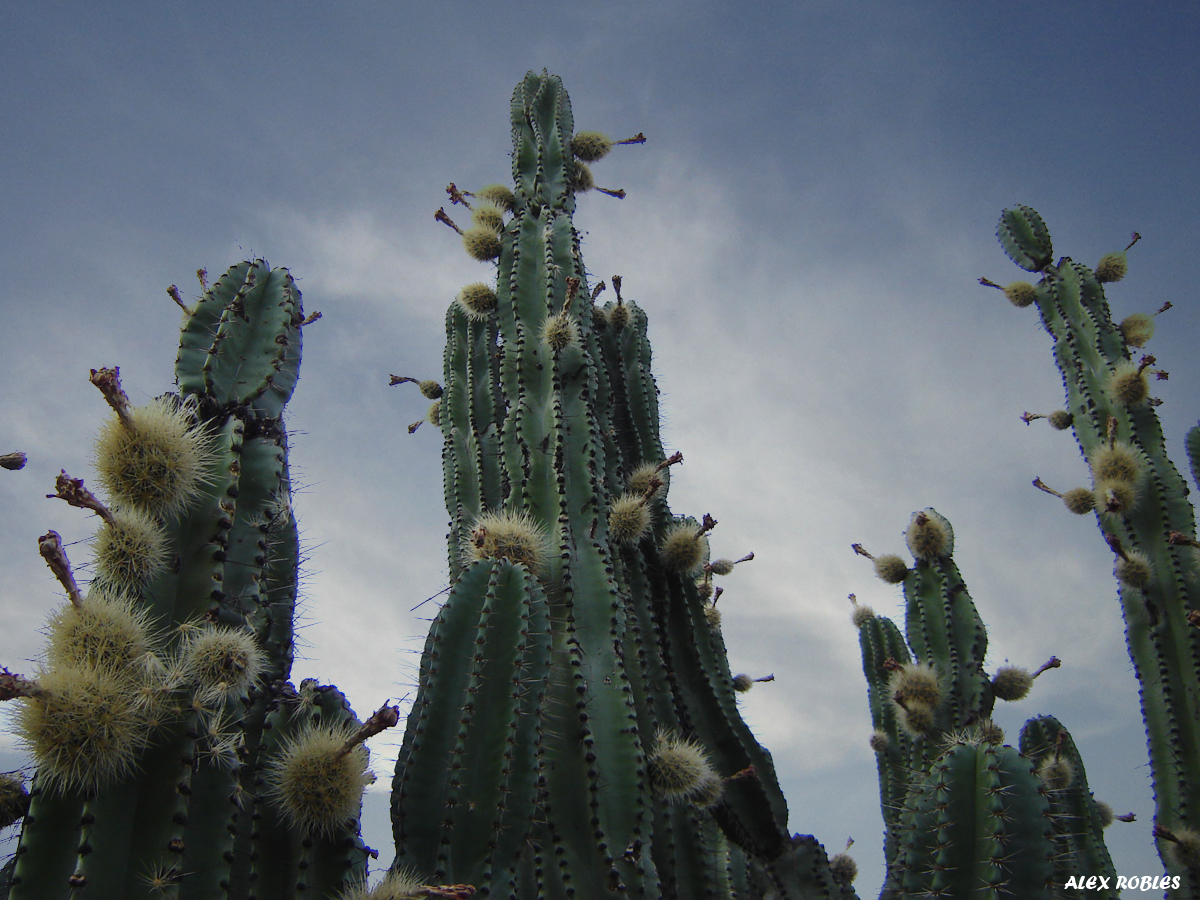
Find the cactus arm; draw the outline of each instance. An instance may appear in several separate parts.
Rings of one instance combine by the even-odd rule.
[[[1030,762],[1011,748],[986,743],[955,745],[937,761],[912,798],[912,819],[903,837],[904,845],[898,864],[904,891],[913,896],[978,897],[1020,897],[1026,900],[1050,897],[1053,846],[1050,837],[1048,806]]]
[[[1188,456],[1193,482],[1200,486],[1200,424],[1190,429],[1187,433],[1185,441],[1186,451]]]
[[[505,493],[500,462],[499,427],[494,396],[496,340],[495,323],[470,321],[457,304],[452,304],[447,314],[447,345],[445,355],[445,387],[441,402],[442,425],[445,438],[444,458],[447,507],[456,509],[449,539],[450,572],[455,575],[462,570],[462,547],[477,516],[486,511],[500,508]]]
[[[938,716],[946,721],[938,727],[944,730],[970,725],[990,716],[993,702],[988,681],[981,667],[987,648],[986,631],[957,568],[949,558],[930,561],[917,560],[905,583],[908,640],[918,661],[935,663],[946,683],[944,689],[951,702],[942,704]]]
[[[204,394],[222,406],[245,405],[256,415],[272,418],[280,415],[296,384],[301,350],[301,319],[299,293],[286,269],[272,272],[260,260],[234,267],[208,290],[184,328],[176,371],[182,393]]]
[[[885,665],[889,660],[902,665],[912,662],[909,650],[897,626],[887,617],[874,616],[859,625],[859,636],[864,672],[868,685],[868,699],[875,733],[884,737],[884,746],[874,748],[880,785],[880,807],[885,826],[885,863],[890,867],[897,851],[896,836],[905,797],[910,787],[913,769],[924,761],[920,749],[914,746],[921,739],[914,740],[902,727],[896,716],[896,709],[891,698],[890,673]]]
[[[1063,760],[1070,775],[1068,785],[1047,785],[1046,795],[1050,806],[1049,813],[1054,828],[1053,839],[1055,846],[1053,883],[1064,886],[1071,876],[1081,872],[1109,877],[1109,884],[1116,884],[1116,871],[1103,839],[1103,829],[1096,803],[1089,789],[1082,759],[1071,736],[1053,716],[1041,716],[1027,721],[1020,733],[1020,752],[1038,766],[1057,758]],[[1064,887],[1062,896],[1115,898],[1119,895],[1116,889],[1071,893]]]
[[[673,577],[667,582],[671,604],[668,613],[668,633],[671,644],[670,666],[685,676],[676,681],[689,728],[711,752],[718,770],[726,778],[753,766],[755,775],[726,782],[723,803],[713,811],[729,833],[740,836],[740,842],[755,854],[769,858],[779,855],[786,839],[787,805],[778,787],[772,757],[754,740],[737,710],[735,695],[720,633],[710,629],[694,585]]]
[[[1184,544],[1195,539],[1194,514],[1188,502],[1186,484],[1166,454],[1161,428],[1150,402],[1119,402],[1110,384],[1118,367],[1129,364],[1129,351],[1112,321],[1104,291],[1093,271],[1066,258],[1055,266],[1047,265],[1034,295],[1043,323],[1054,340],[1054,358],[1061,371],[1076,438],[1086,459],[1115,439],[1134,447],[1144,466],[1132,508],[1110,510],[1108,501],[1096,512],[1098,524],[1117,556],[1135,551],[1145,554],[1152,568],[1152,579],[1140,587],[1122,582],[1118,591],[1126,625],[1127,646],[1138,678],[1147,733],[1158,825],[1164,828],[1197,827],[1200,807],[1200,723],[1194,713],[1200,706],[1200,633],[1187,622],[1187,612],[1200,606],[1200,586],[1186,577],[1190,562],[1182,556],[1186,548],[1170,537],[1177,532]],[[1160,840],[1159,848],[1170,873],[1184,877],[1184,893],[1194,893],[1196,887],[1167,854],[1168,845]]]
[[[1029,207],[1018,206],[1011,210],[1004,210],[997,231],[997,235],[1006,252],[1015,263],[1028,271],[1039,272],[1051,263],[1053,254],[1049,232],[1040,216]]]

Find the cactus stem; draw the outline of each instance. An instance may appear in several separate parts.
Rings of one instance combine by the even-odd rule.
[[[90,371],[90,381],[101,391],[105,399],[117,414],[125,428],[133,428],[129,398],[122,388],[119,379],[119,367],[95,369]]]
[[[464,232],[449,218],[444,209],[440,207],[435,213],[434,216],[435,220],[445,223],[461,236]]]
[[[88,490],[83,485],[83,479],[71,479],[64,470],[61,470],[55,484],[56,490],[55,494],[45,495],[50,499],[57,498],[62,499],[72,506],[83,509],[88,509],[96,513],[109,525],[114,525],[114,519],[112,513]]]
[[[65,589],[72,604],[77,610],[82,608],[82,595],[75,580],[59,534],[52,530],[38,539],[40,553]]]

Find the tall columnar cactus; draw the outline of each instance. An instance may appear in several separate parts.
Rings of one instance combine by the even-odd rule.
[[[1055,263],[1049,231],[1036,211],[1020,205],[1002,213],[997,234],[1008,256],[1022,268],[1041,277],[1036,285],[1017,281],[1003,290],[1018,307],[1036,304],[1044,326],[1054,339],[1054,355],[1066,388],[1066,407],[1045,417],[1057,428],[1072,428],[1090,470],[1090,485],[1061,493],[1037,480],[1034,485],[1063,497],[1072,513],[1093,513],[1114,558],[1128,649],[1139,681],[1156,802],[1155,838],[1168,872],[1183,879],[1177,896],[1190,897],[1200,894],[1200,631],[1193,622],[1200,621],[1200,583],[1194,578],[1195,516],[1187,497],[1189,488],[1167,455],[1149,380],[1155,358],[1138,354],[1155,329],[1152,315],[1137,312],[1115,324],[1102,285],[1121,280],[1127,269],[1126,252],[1107,254],[1093,270],[1066,257]],[[1187,438],[1195,476],[1200,430],[1194,428]]]
[[[853,549],[874,561],[876,574],[887,583],[902,584],[906,601],[905,636],[892,621],[864,607],[855,608],[874,731],[870,742],[877,758],[885,832],[886,879],[881,897],[1009,898],[1031,900],[1077,896],[1067,885],[1072,876],[1113,876],[1113,867],[1102,840],[1101,810],[1088,789],[1082,762],[1066,730],[1051,718],[1029,720],[1022,731],[1020,752],[1004,744],[1003,732],[991,721],[995,701],[1024,699],[1038,674],[1059,664],[1055,658],[1034,673],[1008,665],[989,677],[984,668],[988,636],[953,557],[954,535],[950,523],[931,508],[914,514],[905,538],[915,563],[910,567],[897,555],[873,557],[858,544]],[[1090,891],[1087,896],[1116,897],[1113,891]]]
[[[297,379],[303,323],[300,293],[286,270],[271,270],[260,260],[234,266],[186,312],[176,369],[179,392],[132,409],[114,370],[94,370],[92,378],[115,412],[97,440],[97,473],[106,501],[63,472],[56,495],[101,517],[93,581],[84,592],[76,585],[57,534],[43,536],[40,549],[68,591],[68,604],[52,617],[41,670],[27,677],[4,674],[0,690],[19,704],[18,727],[38,766],[11,876],[10,900],[74,896],[85,898],[235,898],[333,895],[365,873],[366,850],[357,834],[357,817],[366,761],[358,721],[336,689],[287,683],[292,661],[298,551],[281,414]],[[318,729],[334,737],[335,768],[350,771],[342,783],[316,784],[293,764],[297,754],[310,753]],[[322,819],[310,799],[340,791],[350,796]]]
[[[623,295],[614,276],[615,302],[594,304],[604,284],[589,286],[572,217],[576,195],[593,184],[587,165],[613,144],[595,133],[575,133],[568,97],[558,77],[530,72],[512,96],[514,189],[494,186],[466,196],[451,185],[451,199],[471,208],[474,225],[461,234],[468,253],[496,266],[495,282],[468,285],[447,312],[444,387],[423,381],[421,390],[436,403],[428,417],[442,432],[452,589],[431,628],[420,665],[419,686],[397,765],[392,802],[398,867],[410,868],[431,881],[473,884],[481,896],[543,898],[851,897],[850,886],[835,881],[823,849],[810,837],[791,837],[772,762],[740,718],[711,592],[711,574],[729,572],[731,562],[709,562],[708,536],[716,522],[674,516],[665,502],[671,464],[660,442],[645,313]]]

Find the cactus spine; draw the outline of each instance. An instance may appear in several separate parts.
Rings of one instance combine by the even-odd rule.
[[[1053,264],[1050,234],[1040,216],[1029,207],[1017,206],[1002,213],[997,235],[1012,261],[1041,277],[1033,292],[1042,323],[1054,340],[1054,359],[1062,374],[1072,426],[1080,448],[1092,471],[1093,509],[1102,534],[1113,552],[1129,652],[1139,682],[1155,793],[1158,846],[1168,872],[1183,879],[1177,896],[1193,896],[1200,892],[1200,869],[1182,862],[1170,835],[1200,826],[1200,631],[1191,622],[1200,606],[1200,586],[1191,575],[1196,537],[1194,512],[1187,499],[1188,487],[1165,451],[1163,433],[1149,393],[1148,369],[1154,357],[1135,358],[1133,352],[1149,337],[1143,320],[1137,327],[1114,324],[1102,282],[1118,281],[1125,273],[1124,253],[1107,256],[1095,271],[1066,257]],[[1102,464],[1115,448],[1124,449],[1136,464],[1122,476]],[[1186,440],[1195,478],[1200,429],[1193,429]]]

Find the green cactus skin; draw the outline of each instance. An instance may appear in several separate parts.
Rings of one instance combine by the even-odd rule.
[[[1017,265],[1030,272],[1040,272],[1052,262],[1053,251],[1049,232],[1040,216],[1029,207],[1019,206],[1003,212],[997,230],[997,235],[1006,252]]]
[[[906,602],[906,640],[892,620],[876,615],[859,619],[859,637],[873,728],[887,740],[876,742],[887,873],[880,900],[927,896],[1050,898],[1071,875],[1112,873],[1101,834],[1076,813],[1091,800],[1081,759],[1063,726],[1048,717],[1028,721],[1022,739],[1022,753],[989,742],[979,727],[991,718],[995,695],[983,666],[988,636],[964,581],[951,556],[954,529],[933,508],[914,513],[914,521],[936,521],[947,537],[944,555],[916,555],[903,585]],[[916,662],[936,671],[942,695],[924,730],[905,727],[893,673]],[[1047,755],[1047,744],[1068,754],[1077,778],[1071,790],[1042,790],[1033,769]]]
[[[186,507],[163,520],[173,564],[146,585],[137,597],[168,637],[167,654],[184,642],[183,630],[203,622],[252,632],[266,664],[245,696],[203,699],[184,683],[170,689],[176,710],[139,758],[137,774],[86,797],[70,790],[46,791],[35,777],[30,812],[24,821],[9,896],[13,900],[62,896],[215,898],[292,897],[306,884],[305,897],[332,897],[365,873],[366,853],[353,822],[335,839],[312,841],[281,821],[279,813],[261,798],[261,771],[281,739],[311,717],[356,721],[334,689],[309,687],[310,705],[298,704],[296,691],[287,683],[293,656],[292,625],[299,554],[296,526],[291,517],[286,441],[280,417],[296,379],[300,357],[301,296],[288,272],[255,260],[234,266],[206,292],[184,323],[177,362],[178,399],[212,439],[212,464],[202,491]]]
[[[270,271],[261,260],[235,265],[209,288],[193,310],[182,330],[176,373],[181,393],[203,396],[220,406],[244,406],[253,416],[278,419],[296,384],[301,356],[301,296],[287,270]]]
[[[1161,426],[1151,403],[1123,407],[1110,395],[1109,380],[1114,369],[1131,362],[1130,352],[1113,320],[1103,288],[1090,269],[1067,258],[1041,268],[1042,279],[1036,286],[1036,301],[1043,325],[1054,339],[1054,358],[1062,374],[1074,431],[1085,460],[1111,439],[1126,442],[1142,456],[1147,470],[1139,483],[1137,505],[1123,513],[1099,510],[1096,514],[1101,531],[1114,549],[1140,552],[1148,558],[1155,576],[1143,591],[1121,584],[1119,593],[1126,626],[1127,645],[1139,683],[1156,803],[1156,823],[1169,829],[1200,827],[1200,670],[1200,630],[1188,623],[1187,611],[1200,608],[1200,585],[1188,575],[1196,536],[1194,512],[1187,498],[1188,487],[1166,454]],[[1161,839],[1158,848],[1169,873],[1183,878],[1178,896],[1193,896],[1200,892],[1200,877],[1174,866]],[[1200,453],[1200,432],[1193,430],[1186,443],[1194,474]],[[1026,267],[1026,255],[1012,252],[1002,235],[1002,245],[1017,264]],[[1002,223],[1013,217],[1012,211],[1003,212]]]
[[[501,234],[494,318],[468,317],[457,303],[447,313],[441,428],[452,590],[429,633],[420,668],[418,690],[397,764],[392,807],[398,866],[412,867],[434,882],[473,883],[481,895],[516,898],[853,897],[832,881],[823,849],[811,838],[793,840],[771,760],[740,719],[720,633],[709,624],[693,579],[666,570],[656,547],[673,520],[662,487],[648,502],[655,516],[650,531],[637,546],[615,546],[608,536],[608,511],[636,467],[664,460],[644,312],[623,299],[619,326],[610,324],[612,307],[594,308],[571,216],[574,209],[571,107],[558,77],[530,72],[516,89],[512,101],[514,198],[512,215]],[[699,742],[725,781],[721,799],[709,810],[667,803],[655,794],[647,776],[647,753],[661,729]],[[463,553],[481,513],[502,513],[534,519],[551,538],[547,564],[539,572],[505,560],[470,561]],[[541,340],[544,321],[564,311],[574,320],[579,338],[555,350]]]
[[[1054,850],[1047,802],[1031,762],[1009,746],[969,742],[954,745],[933,763],[924,779],[915,785],[906,804],[901,853],[897,861],[901,897],[929,897],[1039,900],[1056,896],[1052,880]]]
[[[1052,881],[1059,889],[1062,898],[1114,898],[1118,896],[1116,889],[1084,891],[1064,888],[1072,875],[1081,874],[1107,876],[1110,884],[1116,884],[1116,873],[1103,839],[1104,828],[1094,799],[1090,791],[1080,755],[1070,735],[1056,719],[1050,716],[1040,716],[1026,722],[1020,734],[1020,752],[1037,766],[1049,759],[1065,760],[1072,775],[1069,786],[1046,791],[1055,847],[1053,858],[1055,872]]]

